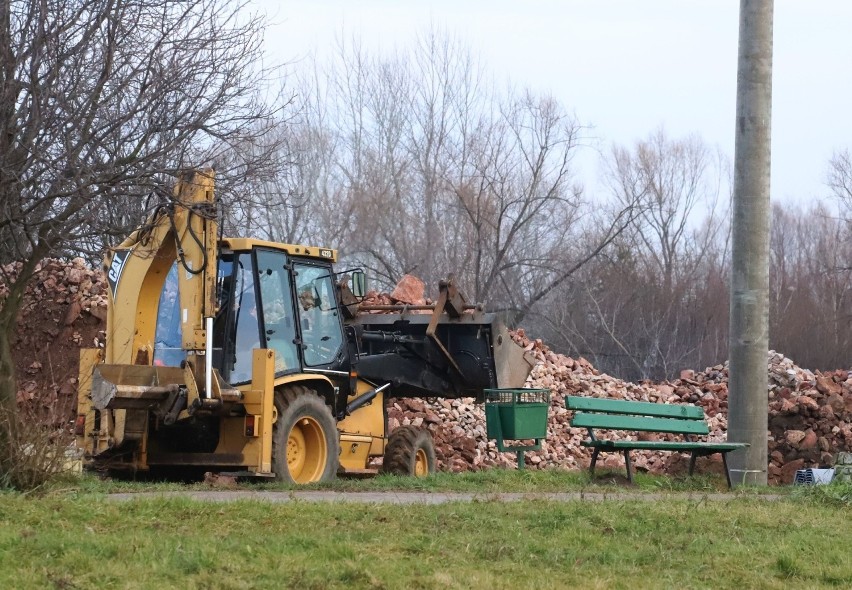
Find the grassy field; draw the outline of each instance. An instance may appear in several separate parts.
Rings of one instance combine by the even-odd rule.
[[[493,469],[485,471],[464,473],[438,473],[428,478],[414,478],[383,475],[361,478],[340,478],[328,483],[295,486],[273,481],[254,480],[239,480],[237,489],[270,491],[309,490],[356,491],[360,492],[381,491],[474,492],[484,493],[507,492],[574,492],[584,490],[630,492],[725,492],[727,487],[723,476],[700,475],[693,477],[663,477],[639,473],[635,474],[635,485],[628,487],[623,471],[601,471],[593,484],[585,472],[559,470],[534,470]],[[93,493],[104,493],[150,491],[198,490],[212,489],[210,485],[201,482],[185,483],[147,479],[134,481],[126,478],[101,478],[89,474],[67,482],[59,481],[52,486],[52,491],[72,490]],[[789,491],[790,487],[742,488],[738,493],[754,494],[761,493],[783,494]]]
[[[293,502],[279,505],[245,500],[227,504],[207,504],[182,498],[114,502],[103,495],[119,484],[88,479],[47,490],[43,495],[0,494],[0,587],[5,588],[436,588],[512,589],[527,588],[729,588],[852,587],[852,487],[822,486],[788,494],[772,502],[754,493],[738,493],[723,501],[687,500],[676,491],[685,486],[715,488],[716,481],[678,482],[644,477],[635,490],[660,492],[660,501],[552,502],[541,501],[452,503],[439,506]],[[497,491],[599,491],[612,486],[589,486],[579,474],[496,471],[464,476],[440,476],[421,483],[393,477],[337,484],[330,489],[468,491],[475,487]],[[175,485],[124,484],[136,490],[173,489]]]

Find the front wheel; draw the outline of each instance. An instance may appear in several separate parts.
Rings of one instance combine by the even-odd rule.
[[[275,394],[275,402],[278,418],[273,427],[273,469],[277,479],[290,483],[301,484],[330,481],[336,476],[339,460],[339,436],[334,419],[329,408],[314,390],[302,385],[295,385]]]
[[[434,445],[432,437],[428,430],[412,426],[402,426],[393,431],[389,437],[383,460],[383,471],[391,474],[421,477],[425,477],[435,472],[436,464],[436,458]]]

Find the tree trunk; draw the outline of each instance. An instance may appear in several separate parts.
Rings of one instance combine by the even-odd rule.
[[[11,428],[17,417],[17,409],[16,398],[17,388],[14,363],[11,353],[9,334],[13,332],[4,325],[0,323],[0,485],[4,485],[7,479],[7,469],[11,448],[10,444]],[[4,315],[5,307],[0,312]]]
[[[0,325],[0,412],[15,409],[17,388],[14,363],[11,353],[10,341],[8,335],[11,332],[4,326]]]
[[[24,263],[18,275],[12,281],[10,275],[0,276],[0,280],[5,281],[9,290],[7,296],[0,306],[0,411],[9,411],[12,416],[16,409],[16,400],[17,386],[14,361],[11,352],[11,337],[16,331],[17,319],[22,305],[25,291],[34,274],[35,269],[47,250],[47,246],[42,243],[37,245],[33,253]]]

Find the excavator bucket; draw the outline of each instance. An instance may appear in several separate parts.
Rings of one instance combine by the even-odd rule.
[[[483,402],[485,389],[505,388],[516,389],[523,386],[535,362],[534,358],[513,340],[506,327],[495,314],[483,312],[481,305],[469,304],[451,276],[439,283],[439,296],[434,305],[385,305],[361,304],[350,322],[358,328],[363,346],[358,362],[358,371],[363,377],[379,382],[390,382],[393,386],[389,396],[454,397],[474,397]]]

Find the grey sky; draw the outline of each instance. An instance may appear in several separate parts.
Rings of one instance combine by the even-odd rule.
[[[591,124],[602,148],[610,142],[631,143],[662,125],[672,137],[694,132],[719,147],[732,158],[736,83],[736,66],[739,0],[543,0],[531,1],[367,0],[257,1],[276,23],[267,35],[268,50],[275,61],[292,61],[314,51],[323,56],[341,33],[360,36],[367,45],[382,48],[404,45],[414,34],[434,24],[459,36],[482,58],[489,72],[540,92],[550,92],[586,124]],[[852,120],[848,109],[852,87],[852,0],[775,0],[772,199],[804,201],[825,196],[826,164],[834,149],[852,148]],[[594,171],[586,165],[583,181],[594,185]]]

